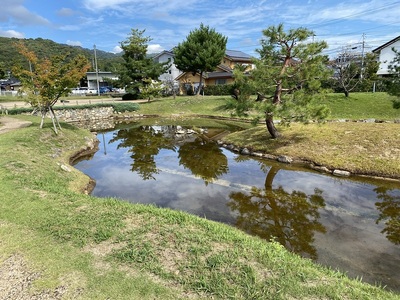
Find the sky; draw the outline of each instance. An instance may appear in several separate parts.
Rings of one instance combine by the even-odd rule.
[[[256,49],[260,48],[260,41],[263,37],[262,31],[270,26],[275,26],[282,23],[285,29],[304,27],[314,31],[314,40],[327,42],[329,47],[324,53],[334,57],[348,47],[368,52],[400,35],[400,1],[388,0],[355,0],[351,1],[331,0],[263,0],[259,1],[247,0],[1,0],[0,19],[0,36],[7,37],[49,39],[59,43],[93,49],[94,45],[100,50],[116,53],[120,52],[120,43],[127,39],[132,29],[146,30],[144,35],[152,39],[148,45],[148,53],[157,53],[163,50],[169,50],[185,40],[188,34],[202,23],[209,26],[228,38],[227,49],[242,51],[251,55],[256,55]]]

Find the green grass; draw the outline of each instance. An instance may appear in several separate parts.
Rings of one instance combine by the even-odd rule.
[[[115,199],[100,199],[76,192],[86,185],[88,178],[73,168],[68,172],[61,169],[60,165],[65,164],[73,153],[82,149],[90,135],[87,131],[65,124],[59,135],[53,134],[50,122],[46,122],[44,129],[38,130],[38,118],[20,117],[34,121],[32,126],[0,135],[0,189],[1,193],[0,210],[0,268],[7,259],[23,260],[24,264],[21,268],[31,275],[32,285],[21,297],[32,298],[39,293],[54,295],[56,288],[67,299],[303,299],[399,299],[397,295],[358,281],[348,279],[345,275],[314,264],[310,261],[288,252],[281,245],[250,236],[229,226],[199,218],[182,212],[142,205],[135,205]]]
[[[328,94],[326,98],[325,103],[331,111],[330,120],[344,119],[353,120],[363,120],[373,118],[379,120],[387,120],[392,121],[400,118],[400,109],[393,109],[393,100],[396,98],[385,93],[353,93],[347,98],[342,94]],[[157,99],[147,103],[140,103],[141,108],[140,113],[153,115],[168,116],[172,114],[179,115],[195,114],[230,117],[231,113],[223,108],[230,96],[179,96],[174,99],[171,97]]]
[[[400,120],[400,109],[393,109],[393,100],[397,98],[381,92],[379,93],[350,93],[350,96],[346,98],[343,94],[328,94],[327,99],[327,105],[331,111],[331,115],[329,119],[338,119],[361,120],[369,119],[373,118],[379,120],[390,120],[392,121],[396,119]]]

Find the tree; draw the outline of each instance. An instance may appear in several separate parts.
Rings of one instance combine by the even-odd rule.
[[[29,70],[19,67],[15,68],[14,73],[22,81],[22,86],[21,93],[26,93],[29,102],[41,115],[41,119],[40,128],[42,128],[45,116],[49,113],[52,119],[55,132],[58,133],[56,123],[60,129],[62,129],[54,113],[53,107],[61,96],[67,96],[71,88],[76,87],[82,77],[83,77],[90,66],[85,56],[79,55],[72,57],[68,55],[56,55],[49,58],[39,59],[33,51],[28,50],[26,46],[22,43],[15,44],[19,52],[29,63]]]
[[[196,94],[199,95],[202,87],[202,82],[204,73],[214,71],[215,69],[220,63],[226,52],[227,37],[224,36],[208,26],[205,26],[201,23],[199,28],[190,32],[185,41],[179,44],[174,50],[175,57],[174,58],[174,62],[178,69],[184,72],[190,72],[194,74],[198,73],[200,76],[200,82]]]
[[[123,60],[124,58],[123,68],[121,72],[121,81],[125,84],[127,92],[138,95],[143,87],[153,80],[157,80],[157,78],[169,68],[168,63],[161,63],[155,62],[152,58],[147,55],[147,45],[151,38],[143,36],[145,30],[132,29],[131,34],[125,41],[121,42],[121,47],[123,50]]]
[[[255,60],[256,67],[252,73],[254,83],[261,96],[257,110],[264,114],[266,126],[272,138],[276,138],[281,135],[276,128],[273,119],[275,115],[279,116],[283,124],[288,124],[292,121],[299,121],[306,122],[311,119],[322,120],[328,115],[329,111],[325,106],[318,103],[324,95],[321,85],[321,81],[329,77],[331,73],[326,67],[327,57],[320,54],[327,46],[326,41],[314,42],[309,40],[315,35],[312,31],[304,28],[292,29],[286,32],[282,24],[276,26],[272,26],[263,31],[264,39],[261,40],[261,49],[256,49],[261,58]]]
[[[397,99],[393,101],[393,107],[397,109],[400,109],[400,51],[399,51],[394,48],[392,48],[392,50],[395,54],[395,56],[388,66],[391,77],[388,81],[388,92],[389,94],[397,97]]]

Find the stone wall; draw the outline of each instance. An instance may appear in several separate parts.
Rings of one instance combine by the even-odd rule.
[[[67,122],[94,122],[98,120],[102,120],[112,118],[114,114],[114,110],[113,107],[98,107],[94,108],[76,109],[71,109],[55,110],[55,113],[58,119]]]

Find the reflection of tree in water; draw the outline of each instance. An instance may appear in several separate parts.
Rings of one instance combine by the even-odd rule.
[[[318,220],[320,216],[318,209],[325,206],[325,202],[322,196],[322,190],[315,189],[314,195],[308,195],[299,191],[286,192],[281,185],[273,190],[272,184],[275,176],[280,169],[271,166],[265,181],[265,189],[253,187],[249,195],[242,192],[235,192],[230,194],[231,201],[227,204],[231,209],[240,213],[237,219],[236,226],[251,234],[259,236],[268,240],[274,239],[292,251],[316,259],[317,255],[315,247],[312,245],[314,241],[314,232],[326,233],[326,229]]]
[[[175,151],[175,148],[172,140],[168,137],[173,129],[166,126],[156,130],[154,126],[142,126],[133,128],[119,130],[110,141],[110,143],[121,141],[118,146],[118,148],[129,148],[128,152],[132,153],[130,157],[134,160],[131,166],[131,172],[137,172],[144,180],[155,179],[153,175],[159,173],[154,159],[161,149],[167,149]]]
[[[178,151],[179,153],[180,164],[191,171],[195,175],[200,177],[207,183],[216,179],[220,176],[228,172],[228,162],[226,157],[219,146],[215,142],[206,140],[199,137],[194,140],[194,141],[183,144]]]
[[[381,221],[385,220],[385,227],[382,231],[383,234],[386,234],[387,239],[391,242],[397,245],[400,245],[400,196],[389,195],[390,189],[383,187],[378,187],[374,190],[377,194],[378,199],[383,201],[375,203],[376,206],[380,213],[379,217],[376,222],[377,224]]]

